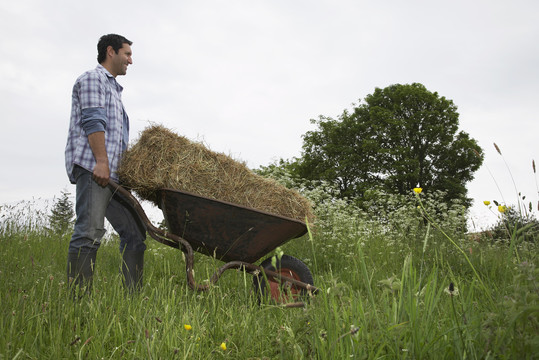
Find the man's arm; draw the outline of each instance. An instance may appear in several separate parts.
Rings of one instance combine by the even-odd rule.
[[[110,174],[109,166],[108,161],[108,157],[106,152],[105,141],[105,132],[100,131],[92,133],[88,136],[89,144],[94,156],[96,161],[96,165],[93,170],[93,178],[99,185],[103,187],[107,186],[109,180]]]

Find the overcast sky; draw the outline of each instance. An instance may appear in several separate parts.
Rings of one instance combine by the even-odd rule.
[[[467,189],[476,202],[471,214],[478,225],[495,221],[496,213],[487,212],[482,200],[496,200],[514,204],[519,190],[537,207],[538,190],[531,164],[533,158],[539,162],[538,134],[539,72],[539,3],[535,0],[465,0],[445,1],[421,0],[325,1],[315,0],[129,1],[18,0],[0,2],[0,94],[1,116],[0,149],[2,175],[0,179],[0,204],[35,198],[51,198],[66,189],[74,193],[64,169],[64,150],[69,122],[71,89],[76,78],[83,72],[96,66],[96,45],[100,35],[118,32],[133,41],[133,64],[119,81],[124,87],[123,101],[131,120],[132,140],[151,122],[162,124],[191,139],[203,141],[212,150],[226,153],[254,168],[277,160],[301,156],[302,134],[314,128],[310,121],[320,115],[336,117],[379,87],[395,84],[422,83],[429,90],[454,101],[460,115],[460,129],[469,133],[486,151],[485,163]],[[500,147],[503,157],[494,150],[494,141]]]

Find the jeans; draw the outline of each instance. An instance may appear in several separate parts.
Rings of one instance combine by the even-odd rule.
[[[73,172],[76,182],[76,220],[73,234],[70,241],[69,248],[69,253],[86,253],[97,250],[105,233],[104,222],[105,217],[120,236],[120,252],[129,251],[143,251],[147,248],[144,242],[146,238],[146,231],[145,226],[136,214],[130,208],[123,205],[119,194],[113,194],[112,190],[108,187],[103,188],[94,181],[92,172],[75,165]]]

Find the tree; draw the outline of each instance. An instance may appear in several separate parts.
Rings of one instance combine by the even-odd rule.
[[[55,202],[49,216],[50,230],[56,234],[63,235],[70,231],[73,225],[74,221],[75,213],[73,207],[73,203],[69,198],[71,194],[67,190],[62,190],[61,195]]]
[[[323,116],[310,122],[319,125],[317,130],[307,132],[303,137],[302,156],[286,165],[293,173],[310,180],[324,180],[338,185],[342,196],[361,200],[367,190],[377,188],[390,193],[404,194],[419,186],[426,190],[440,190],[447,194],[445,200],[462,199],[468,207],[472,202],[467,197],[466,183],[472,180],[474,173],[483,162],[483,152],[475,140],[463,131],[458,132],[459,115],[453,102],[427,90],[423,85],[415,83],[410,85],[392,85],[383,89],[378,88],[350,112],[345,110],[337,120]]]

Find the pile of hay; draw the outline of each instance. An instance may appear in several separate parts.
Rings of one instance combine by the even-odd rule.
[[[226,155],[209,150],[203,145],[176,134],[162,126],[154,125],[145,129],[136,143],[124,153],[119,171],[120,180],[123,185],[132,189],[142,198],[157,203],[157,191],[163,188],[170,188],[185,191],[209,198],[228,202],[283,216],[302,221],[306,218],[312,223],[313,217],[311,203],[297,192],[287,188],[273,180],[262,177],[249,170],[245,164],[237,161]]]

